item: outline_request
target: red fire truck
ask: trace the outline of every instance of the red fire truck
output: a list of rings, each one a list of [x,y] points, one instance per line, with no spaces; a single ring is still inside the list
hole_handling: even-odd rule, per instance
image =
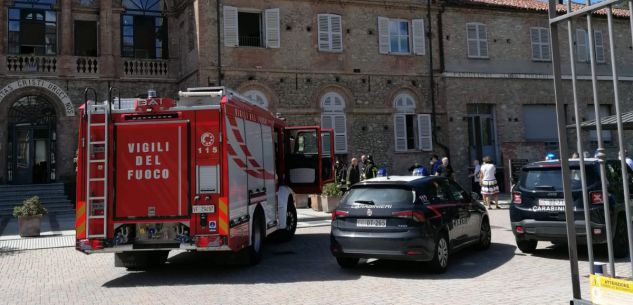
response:
[[[264,239],[274,233],[284,240],[294,237],[297,221],[295,194],[320,193],[323,184],[334,180],[332,131],[315,126],[288,127],[284,120],[236,93],[223,87],[190,88],[178,94],[180,99],[156,98],[151,93],[144,99],[111,99],[100,104],[89,99],[80,109],[76,206],[76,249],[85,253],[115,253],[115,267],[142,268],[164,263],[170,250],[207,251],[225,251],[244,254],[252,265],[260,261]]]

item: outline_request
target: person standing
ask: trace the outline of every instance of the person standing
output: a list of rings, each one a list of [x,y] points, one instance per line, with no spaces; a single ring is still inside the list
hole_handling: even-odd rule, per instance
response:
[[[441,161],[441,165],[438,167],[435,175],[438,176],[445,177],[451,180],[453,180],[453,171],[452,167],[449,163],[449,161],[447,157],[443,157]]]
[[[352,158],[351,163],[347,171],[346,183],[348,188],[357,183],[360,181],[360,171],[358,163],[358,161],[356,158]]]
[[[496,171],[496,167],[492,164],[492,160],[490,156],[486,156],[482,159],[484,164],[481,167],[480,171],[481,193],[483,197],[485,205],[489,208],[491,208],[491,197],[494,198],[494,201],[496,208],[499,208],[498,201],[498,197],[499,189],[497,181],[495,175]]]
[[[364,170],[362,176],[363,176],[363,180],[370,179],[376,177],[377,175],[378,168],[376,167],[374,163],[373,158],[371,155],[367,155]]]
[[[435,154],[433,154],[430,160],[430,163],[431,175],[436,175],[438,169],[442,163],[439,159],[439,157]]]
[[[472,192],[479,194],[481,190],[480,181],[480,173],[481,167],[478,160],[474,159],[472,162],[472,164],[474,168],[473,172],[468,176],[472,178]]]

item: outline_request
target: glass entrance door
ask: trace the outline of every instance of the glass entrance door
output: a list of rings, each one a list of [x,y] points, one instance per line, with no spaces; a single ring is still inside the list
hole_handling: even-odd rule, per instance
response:
[[[492,105],[482,104],[467,105],[469,111],[468,118],[469,151],[470,161],[475,159],[480,160],[485,156],[490,156],[496,164],[499,164],[497,151],[495,119],[492,109]]]
[[[30,127],[15,127],[15,146],[14,153],[15,167],[14,182],[17,184],[29,184],[33,182],[33,162],[34,150],[32,129]]]

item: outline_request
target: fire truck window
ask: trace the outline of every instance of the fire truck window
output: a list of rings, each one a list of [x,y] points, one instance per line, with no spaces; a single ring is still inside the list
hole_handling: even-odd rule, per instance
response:
[[[316,134],[313,132],[300,132],[295,143],[296,147],[296,153],[307,155],[314,155],[318,154],[318,150]]]

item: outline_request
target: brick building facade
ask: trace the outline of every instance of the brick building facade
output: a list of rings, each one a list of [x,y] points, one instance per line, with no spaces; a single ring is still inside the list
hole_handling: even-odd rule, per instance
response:
[[[110,0],[43,0],[27,2],[0,0],[4,22],[0,22],[0,130],[0,183],[35,183],[57,181],[72,182],[74,174],[72,160],[76,146],[77,109],[84,100],[84,87],[93,87],[104,100],[109,87],[116,87],[122,97],[140,96],[151,88],[161,95],[175,97],[178,91],[193,86],[225,86],[236,89],[276,113],[281,113],[292,124],[320,125],[335,129],[337,155],[345,159],[365,153],[372,154],[379,166],[386,166],[391,173],[403,173],[415,161],[426,162],[432,153],[450,156],[459,181],[467,186],[468,161],[490,153],[500,165],[509,158],[540,159],[544,152],[555,147],[549,134],[538,139],[539,130],[525,122],[553,106],[551,66],[546,53],[548,39],[532,39],[532,28],[547,27],[546,12],[535,8],[517,8],[489,0],[432,2],[407,0],[273,1],[235,0],[186,1]],[[623,58],[631,49],[619,48],[617,57]],[[608,75],[608,64],[600,64],[600,73]],[[627,75],[633,71],[624,61],[622,71]],[[624,82],[622,92],[629,95],[630,82]],[[583,63],[578,71],[587,75],[587,65]],[[531,51],[535,45],[540,46],[536,58]],[[607,97],[609,87],[601,87]],[[525,105],[535,105],[525,112]],[[582,99],[591,102],[587,93]]]

